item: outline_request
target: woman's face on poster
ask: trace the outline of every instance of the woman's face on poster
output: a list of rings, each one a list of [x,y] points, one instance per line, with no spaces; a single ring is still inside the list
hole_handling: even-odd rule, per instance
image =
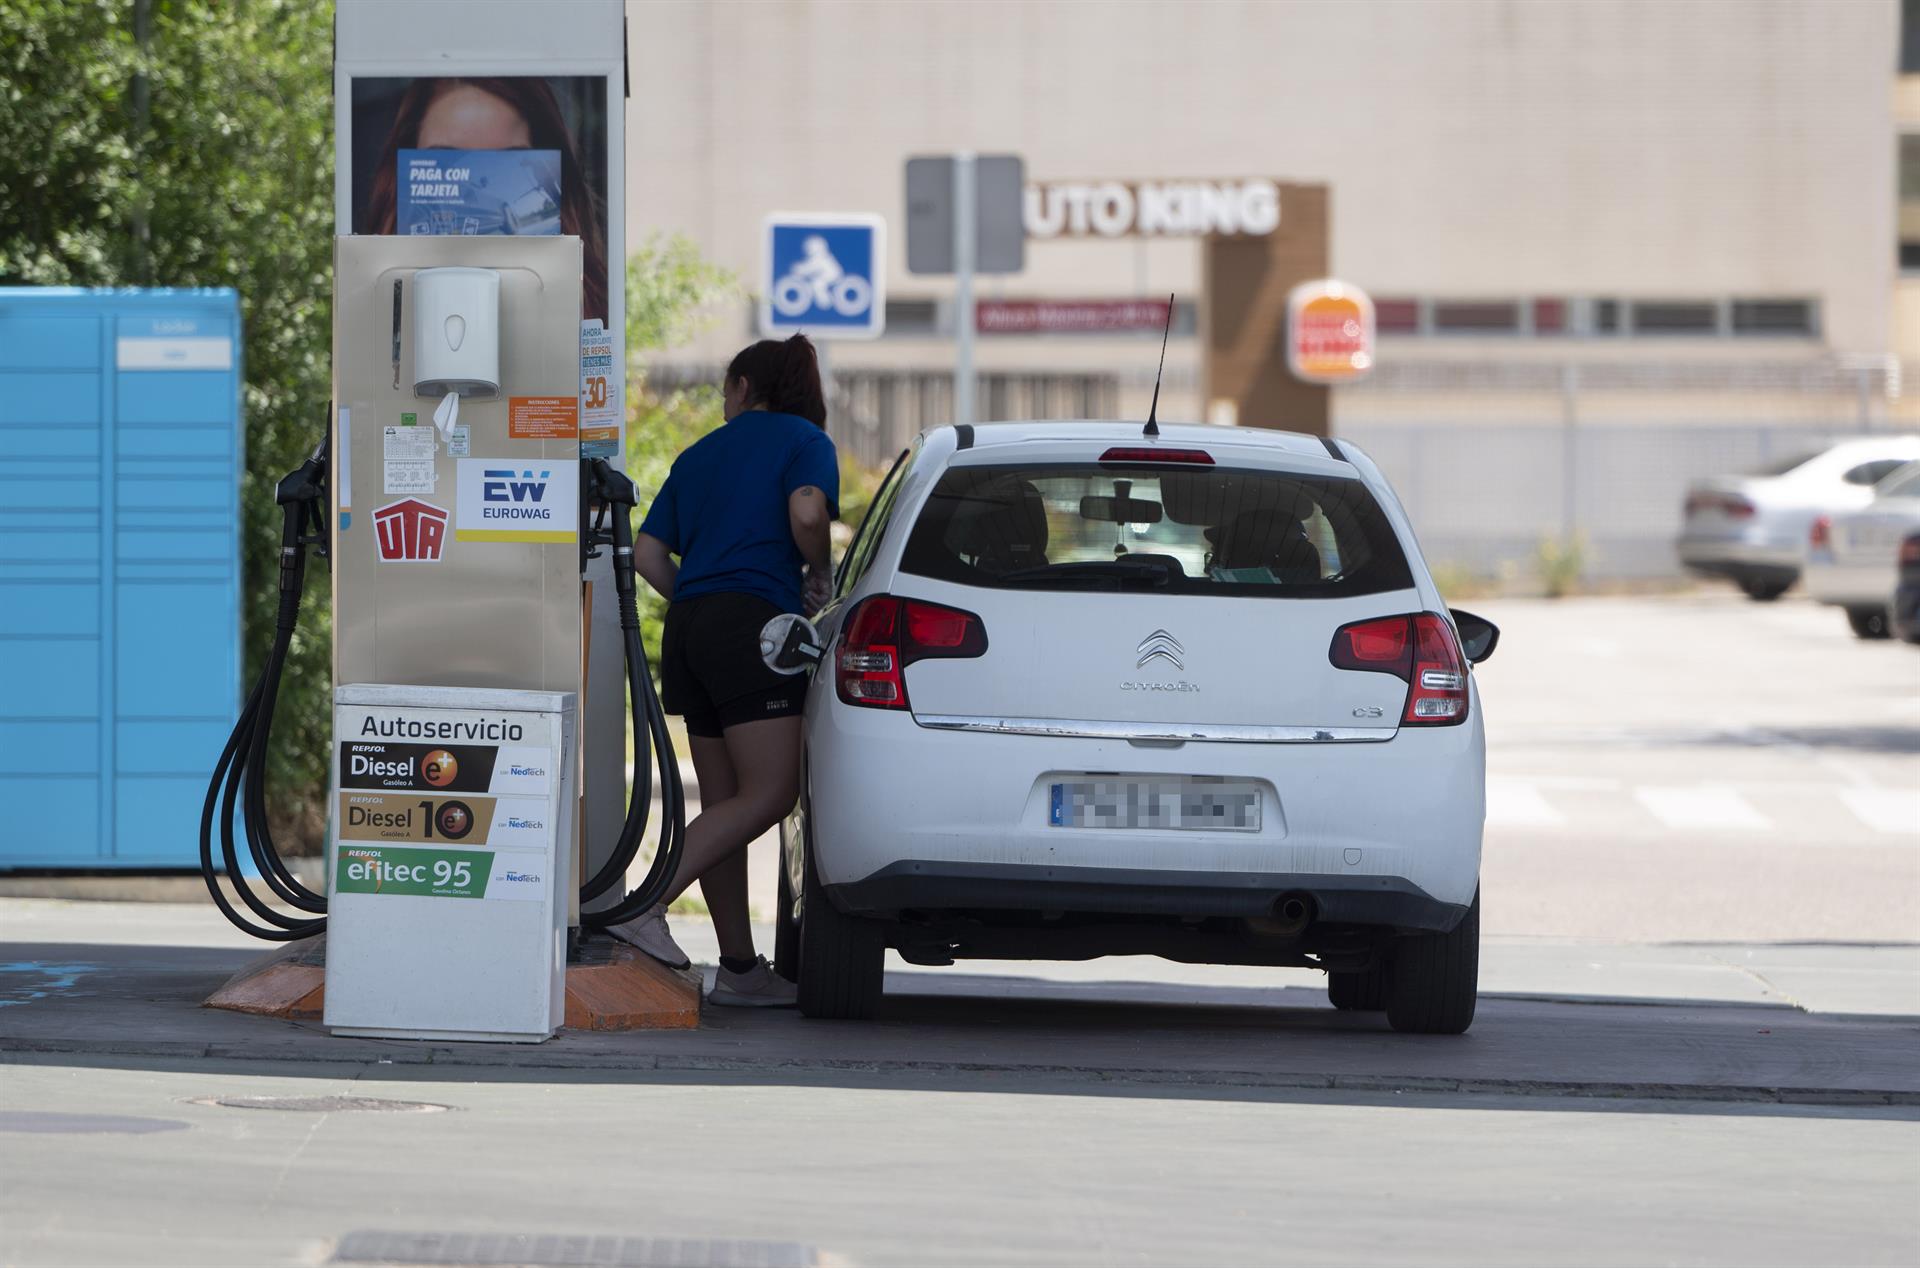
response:
[[[473,85],[461,85],[437,96],[429,106],[421,122],[417,144],[422,149],[504,150],[530,147],[531,140],[528,122],[512,104]]]

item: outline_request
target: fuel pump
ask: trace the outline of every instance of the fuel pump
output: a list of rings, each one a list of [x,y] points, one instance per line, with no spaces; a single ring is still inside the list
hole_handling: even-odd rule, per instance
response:
[[[560,1021],[566,951],[579,931],[617,924],[651,908],[671,885],[685,831],[684,790],[641,640],[633,549],[634,484],[602,457],[581,458],[576,426],[581,258],[578,238],[340,237],[337,241],[333,420],[321,447],[275,488],[284,516],[273,649],[216,766],[202,811],[201,862],[210,893],[228,919],[253,936],[287,942],[328,930],[326,1021],[337,1033],[536,1041]],[[297,626],[309,550],[333,568],[336,686],[326,894],[306,886],[287,867],[268,830],[265,758],[287,649]],[[583,574],[609,549],[635,741],[630,797],[614,848],[580,884],[583,712],[608,707],[614,696],[599,685],[587,698]],[[649,826],[656,768],[663,824],[646,879],[610,907],[581,911],[624,880]],[[248,858],[269,893],[263,899],[243,873]],[[241,906],[227,899],[215,874],[222,864]],[[233,838],[236,810],[247,840],[247,860]]]

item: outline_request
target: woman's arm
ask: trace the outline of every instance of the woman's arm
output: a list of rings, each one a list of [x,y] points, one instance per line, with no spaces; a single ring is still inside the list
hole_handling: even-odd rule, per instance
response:
[[[788,500],[790,527],[793,538],[809,567],[818,575],[830,569],[830,525],[832,517],[828,502],[822,490],[814,485],[803,485],[793,491]]]
[[[665,543],[643,531],[635,535],[634,560],[636,571],[661,597],[671,601],[677,578],[677,568]]]

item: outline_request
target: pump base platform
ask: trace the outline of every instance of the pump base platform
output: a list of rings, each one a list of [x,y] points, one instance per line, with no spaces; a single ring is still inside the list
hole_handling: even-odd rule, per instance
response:
[[[582,962],[567,966],[564,1026],[569,1030],[614,1031],[649,1029],[690,1029],[699,1027],[702,978],[695,969],[672,970],[624,943],[597,938],[582,947]],[[325,934],[279,947],[244,967],[203,1002],[206,1007],[297,1021],[320,1021],[324,1008]]]

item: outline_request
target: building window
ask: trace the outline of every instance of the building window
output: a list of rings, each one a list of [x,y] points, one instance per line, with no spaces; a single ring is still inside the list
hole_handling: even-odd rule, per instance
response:
[[[1532,304],[1533,332],[1538,335],[1559,335],[1567,332],[1567,301],[1560,299],[1534,299]]]
[[[1662,301],[1635,301],[1631,307],[1633,332],[1637,335],[1710,335],[1718,332],[1719,324],[1718,304],[1708,301]]]
[[[1413,334],[1419,331],[1419,301],[1413,298],[1375,299],[1375,326],[1377,334]]]
[[[938,318],[938,302],[932,299],[890,298],[886,302],[885,324],[886,334],[890,336],[932,336],[940,333]]]
[[[1816,334],[1815,306],[1811,301],[1796,299],[1737,299],[1731,302],[1731,330],[1735,336],[1807,336]]]
[[[1603,299],[1594,301],[1593,306],[1593,328],[1596,333],[1607,334],[1615,334],[1620,332],[1620,305],[1617,300]]]
[[[1467,301],[1435,300],[1432,305],[1431,316],[1432,330],[1437,333],[1512,334],[1519,331],[1519,304],[1514,301]]]
[[[1920,0],[1902,0],[1900,52],[1899,70],[1903,74],[1920,74]]]

